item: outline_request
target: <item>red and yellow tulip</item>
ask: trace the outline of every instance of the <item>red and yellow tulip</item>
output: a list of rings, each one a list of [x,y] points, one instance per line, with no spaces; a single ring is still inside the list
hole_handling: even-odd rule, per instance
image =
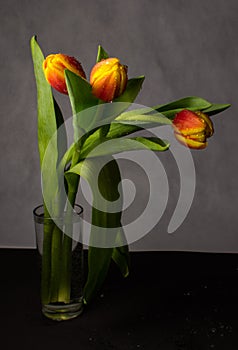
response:
[[[213,135],[213,126],[212,122],[209,117],[205,114],[199,111],[194,112],[185,109],[180,112],[176,114],[175,118],[173,120],[173,125],[175,133],[175,137],[176,137],[178,141],[192,149],[204,149],[207,145],[207,138]]]
[[[67,69],[80,76],[86,78],[84,71],[80,63],[73,57],[62,54],[52,54],[46,57],[43,63],[43,68],[45,76],[50,85],[58,91],[65,94],[68,94],[64,74],[64,70]]]
[[[127,67],[121,64],[118,58],[108,58],[102,60],[95,65],[92,70],[90,76],[90,82],[92,86],[92,91],[95,96],[105,102],[109,102],[119,96],[125,91],[128,79],[127,74]]]

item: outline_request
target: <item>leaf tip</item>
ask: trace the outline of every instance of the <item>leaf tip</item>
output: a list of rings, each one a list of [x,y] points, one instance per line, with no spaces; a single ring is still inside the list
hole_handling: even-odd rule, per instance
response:
[[[142,83],[145,79],[145,76],[143,75],[139,76],[138,75],[138,79],[142,81]]]
[[[31,38],[30,41],[31,44],[35,43],[36,41],[37,43],[37,35],[34,34]]]
[[[105,59],[109,57],[108,53],[105,51],[103,47],[99,44],[98,47],[98,51],[97,55],[96,62],[97,63],[103,59]]]
[[[127,270],[123,275],[124,278],[127,278],[129,275],[129,270]]]

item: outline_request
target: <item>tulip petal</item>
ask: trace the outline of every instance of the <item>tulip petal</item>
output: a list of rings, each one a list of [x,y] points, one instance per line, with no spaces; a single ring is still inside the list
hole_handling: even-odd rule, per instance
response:
[[[204,120],[198,117],[195,113],[188,110],[184,110],[179,113],[176,116],[173,121],[173,125],[184,135],[189,135],[202,132],[205,128],[205,124]]]
[[[212,122],[207,115],[199,111],[194,112],[185,109],[176,114],[175,118],[173,120],[173,125],[176,139],[181,143],[191,148],[196,149],[201,149],[206,147],[207,145],[206,139],[213,134],[213,126]]]
[[[206,125],[206,130],[205,128],[206,134],[206,136],[209,137],[213,135],[214,131],[213,125],[211,120],[206,114],[199,111],[196,111],[196,114],[205,121]]]
[[[43,63],[43,68],[45,75],[46,79],[51,86],[61,93],[68,94],[65,79],[64,72],[66,68],[79,76],[83,78],[87,78],[80,63],[73,57],[62,54],[51,54],[46,57]]]
[[[175,136],[178,141],[182,144],[192,149],[202,149],[206,148],[207,144],[207,142],[201,142],[197,140],[195,140],[191,138],[182,136],[181,134],[175,133]]]
[[[92,91],[95,96],[100,99],[106,102],[110,102],[111,101],[122,94],[125,90],[127,82],[127,70],[126,66],[121,65],[118,58],[108,58],[102,60],[95,65],[92,69],[90,76],[90,82],[92,86]]]

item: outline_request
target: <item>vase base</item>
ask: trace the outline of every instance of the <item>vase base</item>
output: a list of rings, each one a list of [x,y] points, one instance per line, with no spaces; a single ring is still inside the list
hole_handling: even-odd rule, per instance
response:
[[[42,307],[42,311],[43,315],[52,320],[58,321],[62,321],[69,320],[75,318],[80,315],[83,311],[83,299],[78,302],[69,304],[60,303],[43,305]]]

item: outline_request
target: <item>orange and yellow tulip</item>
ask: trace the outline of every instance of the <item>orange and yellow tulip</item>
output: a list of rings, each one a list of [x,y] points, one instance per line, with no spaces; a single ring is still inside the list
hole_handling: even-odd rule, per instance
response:
[[[175,136],[179,142],[193,149],[204,149],[207,145],[207,138],[213,135],[213,126],[212,122],[209,117],[205,114],[199,111],[194,112],[185,109],[180,112],[176,114],[175,118],[173,120],[173,125],[175,133]]]
[[[64,73],[64,70],[67,69],[80,76],[86,78],[84,71],[80,63],[73,57],[62,54],[52,54],[47,56],[43,62],[43,68],[46,79],[53,88],[62,93],[68,94],[66,84]]]
[[[127,75],[127,67],[121,64],[118,58],[108,58],[102,60],[95,65],[92,70],[90,76],[90,83],[92,86],[92,93],[98,98],[105,102],[109,102],[120,96],[124,92],[126,88],[128,78]]]

